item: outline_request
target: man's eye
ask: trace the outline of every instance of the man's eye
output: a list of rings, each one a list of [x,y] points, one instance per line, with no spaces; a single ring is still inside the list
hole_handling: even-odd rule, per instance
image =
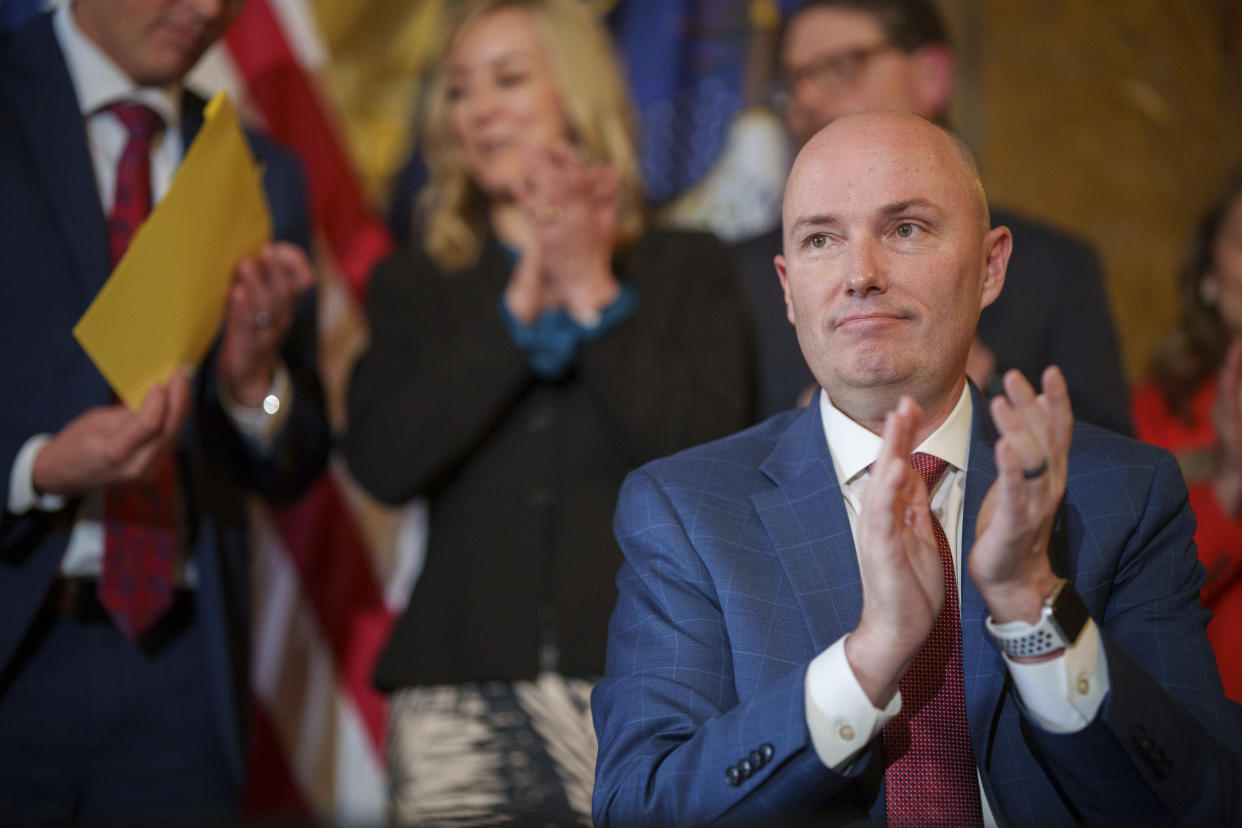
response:
[[[809,244],[814,248],[823,248],[827,242],[827,236],[821,233],[813,234],[809,239]]]
[[[896,228],[896,232],[899,237],[904,239],[910,237],[916,233],[918,229],[916,225],[907,222],[901,224]]]

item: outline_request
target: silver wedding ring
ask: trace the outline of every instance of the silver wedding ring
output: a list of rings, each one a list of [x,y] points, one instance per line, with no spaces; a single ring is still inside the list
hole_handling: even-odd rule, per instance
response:
[[[1048,459],[1045,457],[1043,461],[1036,467],[1029,469],[1022,469],[1022,475],[1025,480],[1033,480],[1043,475],[1048,469]]]
[[[265,310],[258,310],[254,317],[254,327],[261,330],[267,328],[271,322],[271,318],[269,312]]]

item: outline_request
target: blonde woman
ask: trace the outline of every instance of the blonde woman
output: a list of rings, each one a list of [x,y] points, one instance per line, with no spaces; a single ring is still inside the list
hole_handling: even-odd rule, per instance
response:
[[[368,310],[373,339],[351,378],[346,458],[360,483],[391,504],[426,495],[431,509],[426,564],[375,670],[376,686],[394,692],[391,737],[394,820],[404,823],[588,822],[595,747],[586,696],[604,668],[604,649],[620,554],[610,530],[617,489],[627,471],[648,460],[733,431],[748,423],[752,395],[748,320],[727,253],[712,236],[654,230],[644,220],[630,108],[606,33],[578,0],[480,0],[461,7],[432,83],[423,137],[431,181],[421,195],[420,248],[393,256],[373,274]]]

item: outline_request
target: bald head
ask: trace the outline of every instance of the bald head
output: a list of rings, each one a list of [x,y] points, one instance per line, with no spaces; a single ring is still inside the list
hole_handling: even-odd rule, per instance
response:
[[[905,112],[874,110],[840,117],[812,137],[801,150],[790,173],[783,206],[784,254],[777,258],[789,315],[808,363],[836,406],[863,424],[878,426],[903,394],[915,397],[933,428],[951,410],[963,388],[966,360],[980,311],[999,295],[1012,241],[1006,228],[990,230],[985,198],[973,157],[962,142],[934,123]]]
[[[873,155],[892,149],[904,154],[912,166],[919,163],[938,166],[962,188],[963,204],[984,233],[991,226],[986,197],[973,153],[960,137],[941,126],[920,116],[897,110],[868,110],[840,117],[811,137],[798,154],[789,174],[782,211],[786,245],[791,224],[788,208],[793,191],[806,179],[810,182],[817,181],[820,168],[826,165],[840,168],[843,162],[842,152],[857,151]],[[869,164],[861,163],[856,171],[860,183],[876,169]]]

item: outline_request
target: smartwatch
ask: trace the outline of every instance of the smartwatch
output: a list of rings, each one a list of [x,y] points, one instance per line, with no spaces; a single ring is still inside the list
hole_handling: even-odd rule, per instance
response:
[[[1087,608],[1069,579],[1060,579],[1043,602],[1040,620],[1033,625],[1021,622],[1013,622],[1002,625],[995,625],[990,617],[986,621],[986,626],[1004,653],[1012,658],[1027,658],[1041,656],[1072,645],[1077,639],[1090,616]]]

